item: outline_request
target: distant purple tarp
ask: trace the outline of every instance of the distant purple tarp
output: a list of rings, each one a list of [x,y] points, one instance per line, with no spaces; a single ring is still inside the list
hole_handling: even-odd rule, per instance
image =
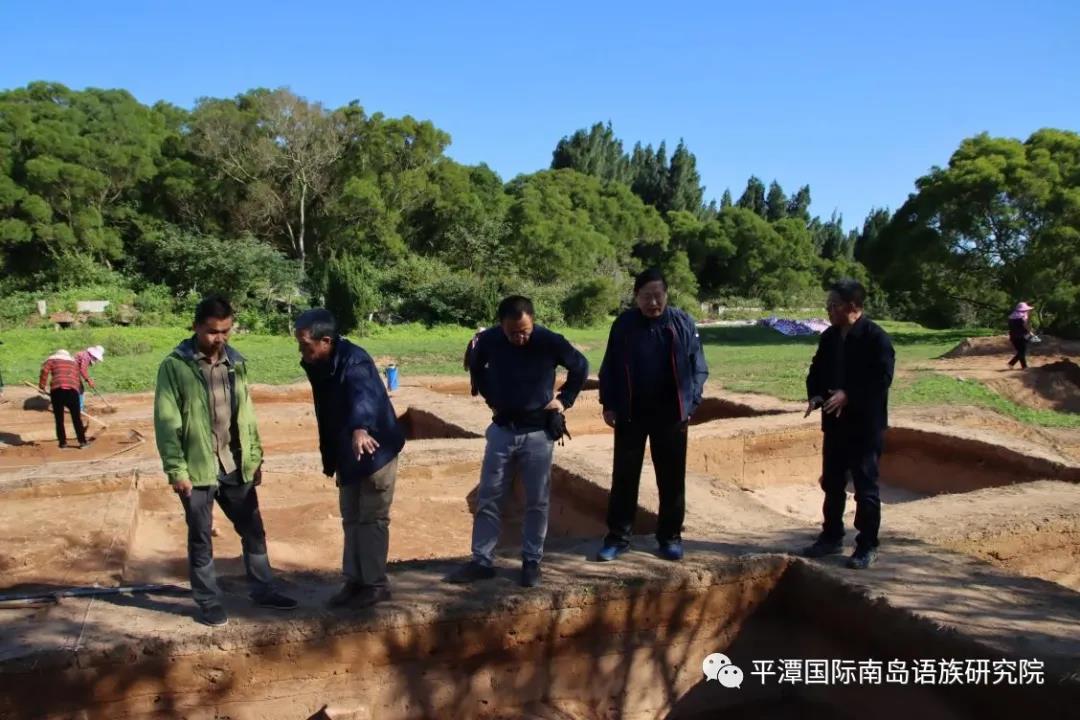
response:
[[[758,324],[775,330],[786,336],[801,336],[819,334],[830,326],[827,322],[815,319],[801,320],[794,320],[775,317],[759,319]]]

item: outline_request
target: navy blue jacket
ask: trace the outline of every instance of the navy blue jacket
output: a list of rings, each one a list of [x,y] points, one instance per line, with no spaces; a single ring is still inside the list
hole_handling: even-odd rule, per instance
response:
[[[334,341],[333,354],[324,366],[301,363],[312,385],[324,473],[331,477],[336,471],[340,484],[354,483],[376,472],[396,457],[405,445],[405,435],[397,420],[396,414],[373,360],[366,351],[341,336]],[[380,445],[374,454],[366,454],[358,461],[353,449],[352,435],[355,429],[365,429]]]
[[[695,323],[685,312],[668,306],[658,320],[671,342],[670,366],[674,379],[681,423],[689,420],[701,402],[705,382],[708,376],[708,369]],[[645,318],[636,307],[622,313],[612,324],[605,354],[599,372],[600,401],[605,411],[613,411],[621,419],[631,419],[634,389],[632,368],[633,350],[630,345],[633,339],[635,329],[645,322]]]
[[[837,419],[834,414],[822,415],[822,428],[827,432],[842,429],[856,436],[877,441],[888,424],[888,394],[894,374],[895,354],[888,333],[864,316],[852,326],[845,339],[838,328],[831,327],[822,332],[817,350],[812,361],[806,382],[808,399],[819,397],[827,400],[831,390],[843,389],[849,401]]]
[[[470,357],[470,373],[473,386],[495,412],[496,417],[516,418],[540,411],[554,398],[555,367],[560,365],[568,370],[568,379],[560,389],[557,397],[567,409],[572,406],[588,375],[588,360],[562,336],[536,324],[528,342],[523,348],[512,345],[499,325],[480,332]]]

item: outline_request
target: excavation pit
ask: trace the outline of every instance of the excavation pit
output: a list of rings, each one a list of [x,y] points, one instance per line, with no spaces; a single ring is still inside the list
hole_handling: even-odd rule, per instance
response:
[[[0,590],[25,592],[71,586],[186,582],[185,523],[180,503],[159,474],[137,480],[132,476],[95,478],[68,482],[58,479],[0,493],[0,499],[8,508],[18,508],[0,528]],[[480,462],[459,454],[417,451],[402,459],[391,516],[390,561],[468,557],[473,519],[470,504],[480,471]],[[342,538],[337,491],[333,480],[311,470],[266,470],[258,493],[272,561],[281,572],[339,572]],[[605,533],[606,493],[579,476],[557,466],[553,468],[548,539],[599,538]],[[225,582],[242,585],[244,573],[239,540],[221,511],[215,508],[216,537],[214,541],[216,565]],[[498,554],[517,559],[522,530],[523,498],[520,482],[514,481],[514,491],[506,497]],[[639,514],[641,528],[654,528],[655,516],[643,510]],[[482,446],[477,444],[474,459],[482,454]]]
[[[228,628],[207,629],[186,621],[185,600],[168,596],[135,596],[66,602],[47,610],[54,623],[82,619],[78,651],[54,641],[0,660],[0,715],[15,717],[149,718],[153,717],[298,719],[315,717],[400,719],[439,718],[663,718],[691,720],[720,717],[857,718],[869,702],[881,718],[1049,717],[1076,702],[1077,681],[1068,678],[1070,645],[1050,654],[1043,640],[1025,648],[1006,637],[971,639],[923,615],[875,599],[824,570],[779,556],[699,559],[679,566],[646,557],[598,571],[579,559],[577,546],[552,552],[550,580],[543,588],[525,592],[504,578],[471,588],[452,588],[438,582],[446,564],[406,563],[395,574],[396,599],[373,612],[327,612],[316,608],[330,587],[309,587],[302,608],[286,622],[229,598],[233,621]],[[806,660],[902,662],[911,666],[920,659],[1018,660],[1041,652],[1043,685],[952,687],[874,684],[785,686],[751,674],[756,660]],[[745,672],[738,692],[703,678],[703,659],[722,652]],[[25,610],[4,615],[10,630],[30,633]]]

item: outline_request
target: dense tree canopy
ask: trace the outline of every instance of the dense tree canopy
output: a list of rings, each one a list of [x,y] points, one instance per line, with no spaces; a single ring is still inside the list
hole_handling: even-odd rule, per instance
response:
[[[1055,130],[1039,130],[1024,142],[983,134],[963,141],[946,168],[935,168],[915,182],[917,190],[884,226],[880,215],[871,215],[859,253],[902,313],[939,323],[999,322],[1011,304],[1020,299],[1034,301],[1042,312],[1042,320],[1052,327],[1075,332],[1080,321],[1080,141],[1077,133]]]
[[[488,322],[500,294],[523,291],[534,295],[546,322],[591,322],[611,310],[613,297],[626,301],[631,274],[650,264],[666,270],[677,303],[694,310],[697,300],[739,295],[774,306],[818,302],[823,284],[844,275],[870,282],[877,309],[933,323],[995,322],[1015,299],[1033,300],[1055,328],[1080,331],[1080,136],[1072,132],[1041,129],[1025,141],[981,135],[963,141],[946,168],[932,168],[896,214],[876,208],[857,229],[846,229],[837,212],[824,219],[811,215],[808,184],[788,195],[778,182],[751,177],[736,201],[726,189],[718,201],[706,197],[695,157],[686,142],[625,145],[609,122],[574,131],[556,143],[550,168],[505,181],[485,165],[465,166],[445,155],[451,137],[428,120],[370,114],[356,102],[330,109],[283,89],[255,89],[232,98],[202,98],[189,110],[164,103],[144,106],[123,90],[72,90],[56,83],[34,83],[0,94],[0,294],[114,282],[156,298],[170,292],[179,301],[208,289],[227,289],[241,302],[277,313],[299,302],[326,301],[353,327],[371,321]]]

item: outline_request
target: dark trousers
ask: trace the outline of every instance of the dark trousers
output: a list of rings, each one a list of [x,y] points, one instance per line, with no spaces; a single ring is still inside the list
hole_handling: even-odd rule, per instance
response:
[[[620,419],[616,424],[612,484],[607,515],[608,533],[604,544],[619,545],[629,542],[638,502],[639,486],[646,440],[648,439],[659,492],[659,514],[655,536],[661,542],[680,540],[685,513],[685,479],[687,444],[686,426],[678,422],[651,422],[639,420],[627,422]]]
[[[256,487],[252,484],[222,484],[215,486],[193,488],[190,497],[180,496],[188,528],[188,548],[189,570],[193,597],[200,607],[220,603],[221,592],[218,586],[213,564],[212,534],[211,519],[215,499],[241,538],[245,567],[252,598],[268,595],[273,591],[273,575],[269,564],[263,524],[259,508]]]
[[[50,394],[55,421],[56,435],[61,446],[66,445],[67,439],[65,429],[64,414],[65,408],[71,415],[78,441],[81,445],[86,442],[85,428],[82,422],[78,390],[70,389],[53,389]]]
[[[846,501],[846,488],[849,475],[854,485],[856,508],[854,525],[858,532],[856,543],[859,548],[876,548],[879,543],[878,537],[881,515],[881,506],[878,483],[882,438],[880,432],[871,437],[863,437],[844,428],[825,430],[824,436],[823,471],[820,484],[825,494],[823,509],[824,522],[821,538],[828,541],[841,541],[844,535],[843,517]]]
[[[1022,368],[1027,369],[1027,357],[1026,359],[1028,341],[1026,337],[1015,336],[1011,336],[1010,341],[1017,352],[1009,362],[1009,366],[1012,366],[1019,362]]]

